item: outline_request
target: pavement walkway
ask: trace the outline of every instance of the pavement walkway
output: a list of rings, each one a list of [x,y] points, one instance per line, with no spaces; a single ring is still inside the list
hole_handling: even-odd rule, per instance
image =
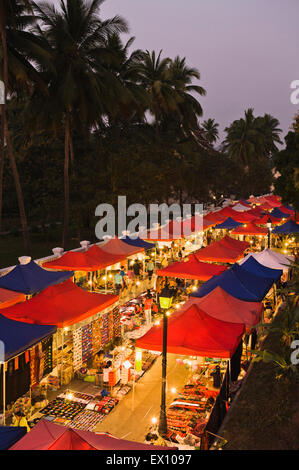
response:
[[[134,389],[126,395],[104,420],[93,431],[109,432],[116,437],[134,441],[143,442],[147,433],[152,425],[152,417],[159,419],[160,410],[161,394],[162,356],[158,356],[154,364],[135,385]],[[190,373],[183,364],[176,363],[176,358],[183,357],[172,354],[168,354],[167,361],[167,400],[166,405],[170,403],[175,397],[171,391],[172,387],[179,391],[187,381]]]

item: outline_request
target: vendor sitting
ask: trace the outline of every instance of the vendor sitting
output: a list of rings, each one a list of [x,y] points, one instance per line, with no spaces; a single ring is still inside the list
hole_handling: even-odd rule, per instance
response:
[[[104,356],[104,351],[101,350],[94,356],[92,364],[92,368],[97,370],[98,371],[102,371],[105,365]]]

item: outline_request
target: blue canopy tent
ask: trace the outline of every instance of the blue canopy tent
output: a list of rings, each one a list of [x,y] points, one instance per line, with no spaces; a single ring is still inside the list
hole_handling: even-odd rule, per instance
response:
[[[280,226],[278,226],[271,232],[274,234],[288,234],[299,233],[299,224],[295,223],[293,220],[289,220]]]
[[[273,281],[278,281],[282,275],[283,274],[283,270],[269,268],[269,267],[263,265],[256,260],[253,256],[249,256],[249,258],[242,264],[242,268],[258,276],[264,277],[266,278],[273,279]]]
[[[41,325],[31,324],[12,320],[7,318],[0,314],[0,340],[4,348],[4,361],[3,358],[3,354],[0,355],[0,362],[6,362],[16,356],[24,352],[49,336],[53,335],[57,330],[57,326]]]
[[[20,264],[16,266],[10,272],[5,275],[0,277],[0,287],[6,289],[30,295],[39,292],[52,285],[58,284],[75,275],[72,271],[61,271],[59,272],[49,271],[41,267],[35,262],[33,260],[26,264]]]
[[[215,276],[201,285],[197,291],[190,296],[203,297],[219,286],[229,294],[240,300],[257,302],[261,302],[273,284],[273,279],[258,276],[244,269],[235,263],[231,268],[219,275]]]
[[[22,354],[46,338],[53,335],[57,330],[57,326],[42,325],[30,324],[12,320],[7,318],[0,314],[0,362],[2,370],[2,375],[1,379],[2,383],[2,389],[1,391],[3,403],[2,407],[3,411],[3,423],[5,424],[6,392],[6,374],[4,364],[14,358]]]
[[[292,206],[288,205],[285,204],[284,207],[290,210],[294,210],[293,211],[295,210]]]
[[[127,236],[119,239],[131,246],[135,246],[138,247],[146,249],[144,250],[149,250],[155,248],[155,245],[152,243],[147,242],[138,237],[136,238],[132,238]]]
[[[270,214],[271,214],[271,216],[282,219],[282,218],[286,218],[286,219],[290,217],[290,214],[284,213],[280,211],[277,207],[275,207]]]
[[[0,450],[7,450],[11,447],[17,442],[25,435],[26,435],[27,431],[26,427],[3,426],[0,426]]]
[[[243,224],[239,222],[237,222],[233,219],[230,217],[228,217],[225,221],[220,224],[217,225],[213,228],[216,229],[233,229],[237,227],[242,226]]]

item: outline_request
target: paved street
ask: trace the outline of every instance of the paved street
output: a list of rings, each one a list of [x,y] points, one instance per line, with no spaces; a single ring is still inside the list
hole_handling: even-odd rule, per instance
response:
[[[159,356],[153,366],[149,369],[135,386],[135,390],[131,392],[123,398],[113,411],[95,428],[95,431],[109,432],[116,437],[136,441],[143,442],[150,425],[153,417],[159,418],[160,403],[161,397],[161,364],[162,356]],[[178,390],[186,383],[189,373],[184,366],[177,363],[176,360],[179,356],[168,354],[167,375],[168,382],[167,385],[167,404],[174,398],[171,392],[171,388],[174,387]]]

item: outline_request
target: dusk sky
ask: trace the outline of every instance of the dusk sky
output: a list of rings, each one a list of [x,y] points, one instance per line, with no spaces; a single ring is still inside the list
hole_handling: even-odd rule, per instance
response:
[[[291,91],[290,85],[293,80],[299,80],[299,0],[112,0],[106,0],[101,9],[101,15],[103,19],[119,14],[128,21],[130,28],[130,36],[136,36],[133,49],[163,50],[163,56],[174,57],[178,55],[186,57],[188,65],[199,69],[201,76],[200,84],[208,91],[206,97],[200,98],[204,111],[203,119],[214,118],[220,123],[221,137],[224,128],[234,120],[240,118],[248,107],[253,107],[255,115],[269,113],[279,119],[284,136],[287,132],[293,118],[299,107],[291,103],[290,98]]]

